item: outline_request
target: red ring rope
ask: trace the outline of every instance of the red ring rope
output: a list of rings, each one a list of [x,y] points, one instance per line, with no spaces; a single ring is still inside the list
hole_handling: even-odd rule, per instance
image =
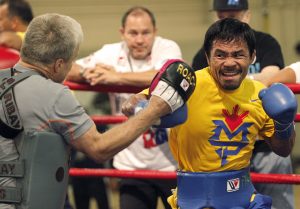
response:
[[[100,85],[92,86],[86,83],[78,83],[69,81],[65,81],[64,84],[65,85],[69,87],[70,89],[75,90],[86,91],[105,92],[109,92],[128,93],[136,93],[141,91],[146,88],[147,88],[146,86],[142,87],[127,86],[119,85]]]
[[[128,170],[106,169],[101,169],[75,168],[71,168],[69,172],[70,176],[77,177],[109,177],[132,178],[137,178],[160,179],[176,179],[176,172],[165,171],[145,170]],[[267,174],[255,173],[251,173],[251,180],[255,183],[265,183],[288,184],[300,184],[300,175],[294,174]]]
[[[298,84],[284,84],[287,86],[295,93],[293,94],[299,94],[300,92],[300,85]]]
[[[99,125],[100,124],[114,124],[121,123],[127,120],[127,117],[125,116],[104,116],[92,115],[91,117],[94,122]]]

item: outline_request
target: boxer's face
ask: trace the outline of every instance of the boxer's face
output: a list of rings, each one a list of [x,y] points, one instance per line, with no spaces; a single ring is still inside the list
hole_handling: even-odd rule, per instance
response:
[[[210,57],[207,57],[210,68],[211,73],[217,83],[219,87],[225,90],[234,90],[238,88],[243,80],[247,76],[248,68],[252,61],[255,56],[254,52],[252,56],[249,53],[248,47],[245,41],[240,40],[226,41],[217,40],[213,42]]]
[[[130,15],[128,16],[124,27],[120,29],[121,35],[122,35],[122,39],[126,42],[129,49],[129,54],[135,59],[142,60],[147,58],[151,53],[152,48],[153,44],[156,34],[156,29],[153,24],[152,25],[151,19],[148,14],[144,13],[141,15],[136,16]]]

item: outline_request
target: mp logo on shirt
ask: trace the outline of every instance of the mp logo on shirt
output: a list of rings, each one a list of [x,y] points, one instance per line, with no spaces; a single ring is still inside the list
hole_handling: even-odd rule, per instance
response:
[[[239,190],[240,186],[240,179],[238,178],[234,179],[227,180],[227,192],[233,192]]]
[[[209,141],[211,145],[216,147],[216,152],[219,156],[221,160],[221,167],[227,164],[227,156],[233,156],[238,154],[242,148],[249,144],[249,140],[248,140],[247,136],[249,132],[248,128],[254,124],[252,123],[248,123],[243,121],[245,117],[247,117],[250,111],[245,111],[240,114],[239,113],[240,106],[236,105],[233,108],[232,114],[230,114],[228,110],[224,109],[222,111],[225,120],[213,120],[214,125],[215,123],[216,128],[211,132],[215,133],[210,137],[208,141]],[[239,135],[241,135],[241,141],[231,140]],[[221,138],[221,133],[224,133],[225,133],[225,138],[223,134]]]

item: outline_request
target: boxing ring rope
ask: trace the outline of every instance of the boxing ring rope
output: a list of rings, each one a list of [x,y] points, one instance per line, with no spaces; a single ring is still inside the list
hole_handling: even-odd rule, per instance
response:
[[[105,92],[127,93],[136,93],[146,88],[146,86],[142,87],[138,87],[121,85],[100,85],[92,86],[86,83],[78,83],[67,81],[66,82],[65,80],[64,85],[68,86],[71,90],[86,91]]]
[[[300,94],[300,85],[298,84],[284,84],[291,89],[294,93],[295,94]]]
[[[143,170],[128,170],[106,169],[100,169],[78,168],[71,168],[69,172],[70,176],[77,177],[108,177],[131,178],[137,178],[160,179],[176,179],[176,172],[168,171]],[[250,173],[251,179],[254,183],[265,183],[288,184],[295,184],[300,185],[300,175],[294,174],[270,174]]]
[[[130,178],[137,178],[160,179],[176,179],[176,172],[157,171],[155,170],[128,170],[106,169],[100,169],[78,168],[70,168],[69,172],[70,176],[77,177],[107,177]],[[104,85],[91,86],[88,84],[65,81],[64,84],[73,90],[85,91],[108,92],[131,93],[136,93],[144,89],[145,87],[120,86]],[[255,183],[264,183],[287,184],[293,184],[300,185],[300,175],[294,174],[268,174],[256,173],[250,172],[251,180]],[[96,115],[91,115],[91,117],[96,124],[116,124],[121,123],[127,120],[127,116],[116,116],[106,115],[102,116]],[[300,94],[300,84],[285,84],[296,94]],[[295,118],[295,122],[300,122],[300,114],[297,114]]]
[[[117,116],[105,115],[101,116],[95,115],[91,115],[92,120],[97,124],[99,125],[100,124],[114,124],[121,123],[127,120],[128,118],[125,116]]]

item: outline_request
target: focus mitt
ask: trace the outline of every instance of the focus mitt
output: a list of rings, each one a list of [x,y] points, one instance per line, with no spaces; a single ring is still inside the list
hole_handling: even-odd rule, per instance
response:
[[[156,75],[152,81],[149,89],[150,95],[155,95],[167,102],[173,112],[184,104],[189,98],[192,94],[195,88],[196,84],[196,77],[193,68],[181,60],[177,59],[171,59],[167,60],[160,70]]]

